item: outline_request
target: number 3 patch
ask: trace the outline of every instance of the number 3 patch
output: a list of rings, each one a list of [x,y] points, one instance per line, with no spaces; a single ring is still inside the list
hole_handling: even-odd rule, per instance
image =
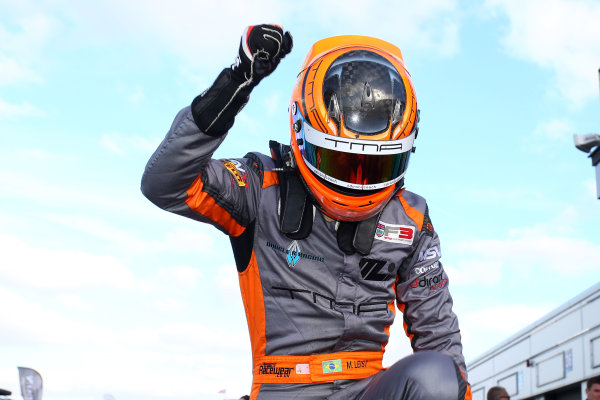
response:
[[[380,221],[377,226],[375,233],[375,239],[396,243],[409,244],[409,245],[413,243],[415,228],[411,226],[403,225],[397,225],[385,223]]]

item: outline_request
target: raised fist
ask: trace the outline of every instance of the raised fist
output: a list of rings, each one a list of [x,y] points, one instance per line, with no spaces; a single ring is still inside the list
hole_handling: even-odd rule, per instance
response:
[[[235,63],[232,67],[233,72],[245,80],[251,80],[254,86],[263,78],[271,73],[277,66],[282,58],[291,51],[293,44],[293,39],[289,32],[284,32],[282,27],[278,25],[268,24],[261,24],[247,27],[244,32],[241,38],[238,56]]]

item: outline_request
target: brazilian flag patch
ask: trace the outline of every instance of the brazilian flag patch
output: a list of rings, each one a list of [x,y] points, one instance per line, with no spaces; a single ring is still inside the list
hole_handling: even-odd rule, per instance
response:
[[[322,364],[323,373],[329,373],[342,372],[342,362],[339,358],[338,360],[333,360],[323,361]]]

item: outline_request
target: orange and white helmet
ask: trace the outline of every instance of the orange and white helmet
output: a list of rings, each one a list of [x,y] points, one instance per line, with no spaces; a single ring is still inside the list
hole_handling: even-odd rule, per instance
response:
[[[305,184],[323,212],[333,218],[344,221],[360,221],[375,215],[382,209],[401,186],[417,132],[418,114],[417,101],[410,75],[405,68],[400,49],[385,41],[365,36],[347,35],[324,39],[314,44],[306,57],[294,88],[290,107],[291,145],[298,170]]]

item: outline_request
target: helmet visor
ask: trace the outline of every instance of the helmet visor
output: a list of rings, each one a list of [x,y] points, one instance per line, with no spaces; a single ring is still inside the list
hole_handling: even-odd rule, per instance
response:
[[[400,140],[388,141],[363,140],[339,137],[323,133],[315,129],[303,119],[301,113],[297,111],[298,119],[302,120],[302,129],[296,134],[300,149],[306,164],[314,174],[329,182],[342,187],[358,190],[372,190],[385,188],[399,181],[404,176],[414,141],[414,133]]]

